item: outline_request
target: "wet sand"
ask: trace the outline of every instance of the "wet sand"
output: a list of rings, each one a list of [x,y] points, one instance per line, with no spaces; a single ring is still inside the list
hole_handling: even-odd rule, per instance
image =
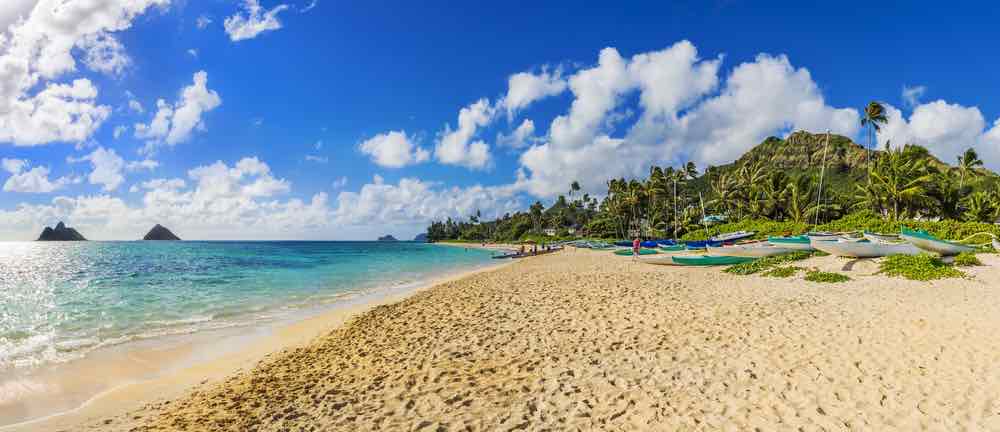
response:
[[[142,419],[142,413],[123,415],[135,411],[150,403],[181,397],[195,387],[218,381],[232,374],[249,369],[268,356],[302,346],[342,325],[349,319],[376,306],[398,301],[437,284],[487,270],[483,268],[449,274],[419,283],[382,288],[367,292],[352,293],[335,303],[313,309],[306,309],[281,321],[257,326],[231,328],[134,342],[96,351],[83,359],[38,369],[0,381],[0,426],[0,432],[105,429],[107,419],[116,416],[136,421]]]
[[[440,284],[396,303],[378,306],[300,347],[270,355],[254,366],[184,393],[74,430],[200,431],[455,430],[1000,430],[1000,256],[981,255],[987,266],[968,270],[971,278],[916,282],[873,275],[874,267],[866,263],[855,265],[833,257],[814,258],[799,265],[841,271],[855,279],[842,285],[805,282],[801,275],[788,279],[728,275],[716,269],[652,266],[604,252],[570,251],[515,261],[512,265]]]

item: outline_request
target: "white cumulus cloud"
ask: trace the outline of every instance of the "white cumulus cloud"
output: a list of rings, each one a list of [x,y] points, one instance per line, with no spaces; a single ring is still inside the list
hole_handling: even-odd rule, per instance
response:
[[[23,146],[46,144],[52,142],[81,142],[87,140],[109,116],[110,108],[96,103],[98,91],[90,80],[81,78],[68,82],[58,81],[66,74],[77,70],[74,48],[81,48],[84,65],[94,70],[115,74],[119,73],[129,64],[124,49],[111,34],[129,28],[134,18],[153,6],[167,6],[170,0],[40,0],[29,10],[23,2],[12,3],[11,15],[24,18],[2,29],[0,51],[0,140]]]
[[[285,4],[280,4],[269,10],[264,9],[260,4],[258,0],[244,0],[239,11],[235,14],[225,19],[224,26],[226,32],[232,41],[239,41],[254,38],[263,32],[276,30],[281,28],[282,24],[277,18],[278,14],[289,7]]]
[[[498,134],[496,142],[499,146],[517,149],[525,147],[533,143],[537,139],[534,136],[535,128],[534,123],[531,119],[526,119],[510,134]]]
[[[429,159],[429,152],[415,144],[413,138],[407,135],[405,131],[390,131],[375,136],[364,141],[360,144],[359,149],[362,153],[369,156],[373,162],[380,166],[390,168],[399,168],[424,162]]]
[[[474,140],[479,128],[488,125],[492,120],[497,109],[489,104],[489,100],[484,98],[460,110],[458,120],[458,129],[452,130],[448,124],[441,133],[434,152],[436,159],[443,164],[458,165],[473,169],[484,169],[490,165],[491,157],[488,144],[481,140]]]
[[[883,147],[888,140],[895,146],[906,144],[917,144],[925,147],[938,158],[947,163],[955,163],[958,156],[968,148],[976,149],[986,166],[995,170],[1000,169],[1000,118],[987,128],[987,122],[978,107],[965,106],[940,100],[914,106],[910,116],[906,119],[899,109],[890,105],[886,106],[887,123],[883,125],[877,135],[879,145]]]
[[[68,178],[64,176],[51,182],[48,177],[50,172],[49,167],[38,166],[27,170],[30,165],[29,161],[21,159],[12,159],[4,158],[1,162],[4,170],[11,174],[5,182],[3,186],[3,191],[7,192],[28,193],[51,193],[61,188],[72,181]]]
[[[147,140],[146,152],[151,152],[159,144],[165,144],[171,146],[187,141],[195,129],[199,129],[204,127],[202,119],[203,114],[216,108],[222,103],[221,97],[213,90],[208,89],[207,84],[208,76],[205,71],[199,71],[193,75],[193,83],[182,90],[178,101],[172,105],[161,99],[157,101],[157,111],[149,124],[136,123],[134,127],[136,137]]]
[[[567,83],[561,76],[561,70],[557,69],[553,72],[543,71],[538,74],[527,72],[522,72],[511,75],[508,79],[508,91],[502,100],[502,104],[506,111],[509,120],[513,118],[516,112],[525,108],[536,101],[549,96],[558,95],[567,89]]]

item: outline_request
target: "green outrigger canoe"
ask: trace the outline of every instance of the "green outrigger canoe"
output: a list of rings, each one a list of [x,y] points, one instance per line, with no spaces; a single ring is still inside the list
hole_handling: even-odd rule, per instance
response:
[[[632,249],[621,249],[614,252],[615,255],[624,256],[632,256],[633,254]],[[639,255],[651,255],[660,253],[656,249],[648,249],[644,248],[639,250]]]
[[[660,251],[669,252],[676,252],[685,251],[686,249],[685,245],[683,244],[677,244],[675,245],[665,246],[661,246],[659,247]]]
[[[970,252],[975,250],[974,247],[951,241],[943,240],[937,238],[922,230],[913,230],[903,227],[901,227],[900,237],[904,240],[923,250],[940,254],[942,256],[952,256],[964,252]]]
[[[673,264],[684,266],[718,266],[739,264],[755,260],[757,258],[751,257],[727,256],[697,255],[692,256],[671,256]]]

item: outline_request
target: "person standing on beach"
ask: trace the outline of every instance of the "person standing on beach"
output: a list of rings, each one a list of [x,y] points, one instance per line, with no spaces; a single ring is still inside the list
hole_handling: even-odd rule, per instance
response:
[[[633,258],[635,258],[639,256],[640,246],[641,245],[639,237],[635,237],[632,244],[633,244]]]

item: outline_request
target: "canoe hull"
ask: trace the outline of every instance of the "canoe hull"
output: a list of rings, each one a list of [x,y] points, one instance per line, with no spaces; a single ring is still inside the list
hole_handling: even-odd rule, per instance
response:
[[[972,247],[934,238],[927,233],[909,230],[904,228],[899,236],[922,250],[936,253],[942,256],[953,256],[963,252],[971,252],[976,250]]]
[[[816,250],[811,246],[809,236],[804,236],[782,237],[770,237],[767,242],[773,246],[787,248],[799,251],[811,251]]]
[[[836,256],[856,258],[875,258],[893,255],[916,255],[922,252],[919,248],[909,243],[884,244],[860,241],[814,240],[810,243],[816,249]]]
[[[739,231],[737,232],[727,233],[716,236],[710,237],[708,241],[719,242],[730,242],[751,237],[755,234],[755,232],[749,231]]]

